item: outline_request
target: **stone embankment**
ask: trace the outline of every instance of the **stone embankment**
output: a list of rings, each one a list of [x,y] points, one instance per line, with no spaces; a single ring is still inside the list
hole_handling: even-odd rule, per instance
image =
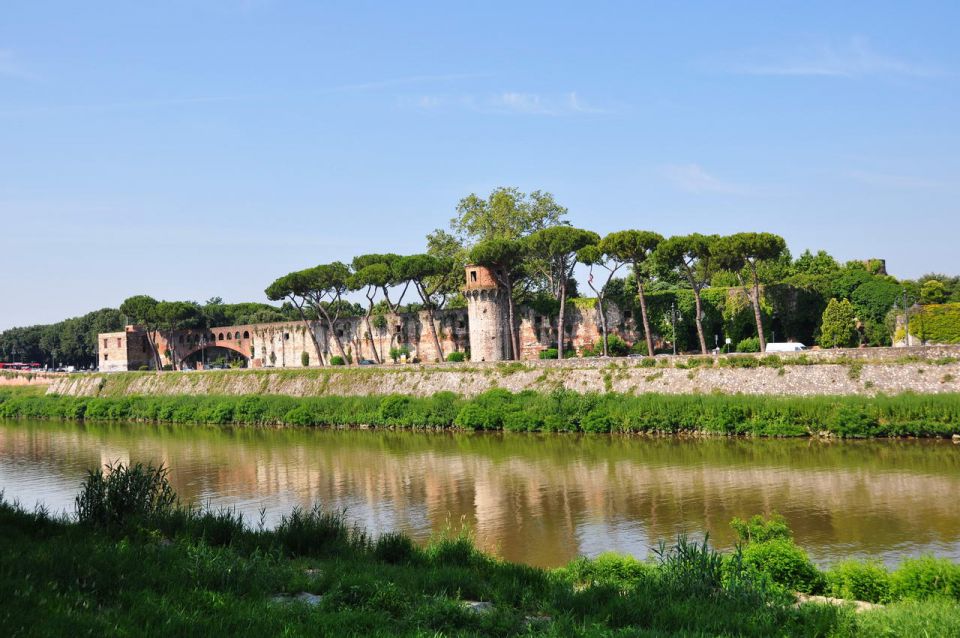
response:
[[[599,392],[688,394],[709,393],[797,396],[960,392],[960,346],[910,349],[894,348],[812,352],[799,355],[787,354],[776,356],[745,355],[708,357],[684,356],[649,359],[625,358],[471,364],[404,365],[292,370],[244,370],[166,373],[140,372],[71,375],[53,380],[47,393],[81,396],[165,395],[220,394],[228,395],[273,394],[296,396],[401,394],[425,397],[444,390],[471,397],[495,387],[517,392],[524,390],[549,391],[559,387],[578,392]]]

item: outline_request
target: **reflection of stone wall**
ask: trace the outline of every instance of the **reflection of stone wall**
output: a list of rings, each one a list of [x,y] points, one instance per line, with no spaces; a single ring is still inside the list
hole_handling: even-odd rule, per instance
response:
[[[960,512],[948,495],[960,491],[960,466],[954,446],[947,442],[835,442],[660,439],[518,435],[464,435],[342,431],[233,431],[115,426],[58,427],[0,426],[0,475],[9,499],[40,494],[69,508],[85,470],[115,459],[168,463],[176,491],[188,502],[239,507],[250,523],[256,524],[259,507],[266,507],[269,526],[295,505],[308,507],[317,501],[332,509],[347,508],[348,518],[364,523],[374,533],[403,528],[423,542],[447,526],[469,525],[484,548],[512,560],[551,566],[567,562],[579,553],[618,550],[644,556],[659,538],[670,540],[678,531],[709,532],[716,545],[729,548],[735,540],[728,524],[731,517],[778,511],[786,515],[799,543],[820,560],[832,560],[856,552],[895,561],[902,547],[960,558]]]

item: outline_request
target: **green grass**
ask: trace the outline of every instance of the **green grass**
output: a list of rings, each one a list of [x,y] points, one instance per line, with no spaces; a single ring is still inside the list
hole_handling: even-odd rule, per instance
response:
[[[404,395],[295,397],[271,395],[224,396],[208,395],[90,397],[42,395],[34,388],[0,389],[0,417],[172,423],[315,426],[345,426],[362,425],[391,428],[436,429],[617,432],[632,433],[650,432],[663,433],[698,432],[724,435],[809,436],[825,432],[841,437],[948,437],[960,431],[960,394],[794,397],[748,395],[593,394],[557,389],[548,393],[529,391],[515,393],[496,388],[469,399],[444,391],[425,398]],[[647,376],[648,382],[658,378],[659,372]],[[589,416],[590,428],[583,427]]]
[[[374,539],[339,512],[294,510],[273,531],[247,525],[234,511],[200,511],[157,496],[170,494],[163,469],[135,464],[130,468],[115,467],[106,478],[92,471],[82,492],[104,507],[106,516],[53,517],[0,500],[0,624],[6,636],[103,635],[170,636],[344,635],[349,636],[835,636],[955,636],[960,624],[959,594],[928,578],[931,565],[940,576],[960,567],[932,560],[895,572],[889,577],[918,587],[901,591],[900,602],[857,616],[848,608],[809,604],[795,608],[793,596],[774,575],[784,563],[772,546],[762,553],[773,561],[751,565],[739,551],[722,555],[707,544],[682,538],[656,549],[656,559],[646,562],[613,554],[581,559],[551,571],[503,561],[479,552],[468,535],[441,533],[424,547],[395,531]],[[756,518],[740,525],[752,545],[790,546],[789,529]],[[302,591],[322,596],[318,605],[275,601],[276,594],[294,595]],[[463,601],[490,601],[492,609],[482,614],[466,610]]]

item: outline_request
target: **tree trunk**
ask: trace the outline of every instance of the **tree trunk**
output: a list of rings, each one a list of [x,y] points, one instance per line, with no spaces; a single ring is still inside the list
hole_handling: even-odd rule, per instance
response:
[[[700,292],[699,288],[694,288],[695,304],[695,322],[697,330],[701,352],[701,354],[706,355],[707,353],[707,348],[702,323],[702,308]]]
[[[648,352],[648,356],[654,356],[653,343],[648,316],[643,282],[638,279],[638,291],[640,302],[642,322],[647,348]]]
[[[601,327],[601,334],[603,353],[604,358],[609,356],[608,349],[608,337],[607,324],[602,297],[598,297],[597,303]]]
[[[321,366],[325,366],[326,364],[323,354],[323,351],[320,346],[315,334],[309,321],[306,317],[301,307],[295,303],[293,304],[297,309],[303,323],[315,347],[318,360]]]
[[[373,355],[374,361],[378,364],[382,363],[382,361],[376,347],[376,344],[373,335],[372,326],[370,320],[370,314],[367,314],[365,318],[365,323],[367,330],[367,334],[369,338],[371,349]]]
[[[328,328],[333,338],[341,357],[343,358],[345,365],[348,359],[346,351],[345,351],[341,340],[329,315],[326,310],[319,306],[320,308]]]
[[[564,324],[566,289],[566,282],[565,280],[561,282],[560,304],[558,318],[557,336],[558,346],[558,360],[562,360],[564,357],[564,341],[565,335]]]
[[[506,288],[506,293],[508,297],[508,313],[509,329],[511,349],[511,360],[520,360],[519,340],[514,317],[515,306],[513,296],[513,290],[512,283],[508,278]]]
[[[766,351],[766,341],[763,326],[762,315],[759,300],[759,282],[754,269],[753,274],[751,301],[753,306],[758,333],[758,337],[760,346],[760,352],[763,353]]]
[[[438,359],[440,361],[444,361],[444,354],[441,346],[435,324],[435,318],[432,304],[428,303],[426,311],[428,316],[428,320],[431,333],[435,346]]]

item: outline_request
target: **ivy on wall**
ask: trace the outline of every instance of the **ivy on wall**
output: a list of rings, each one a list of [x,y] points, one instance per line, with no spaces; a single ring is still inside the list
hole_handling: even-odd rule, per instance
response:
[[[960,344],[960,303],[950,303],[948,304],[934,304],[922,306],[920,311],[910,315],[910,333],[924,342],[938,344]]]

